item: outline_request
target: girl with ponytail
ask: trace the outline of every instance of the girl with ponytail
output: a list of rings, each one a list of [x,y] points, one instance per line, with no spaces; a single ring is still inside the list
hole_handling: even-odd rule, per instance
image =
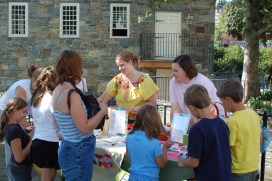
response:
[[[31,142],[32,132],[29,136],[27,133],[19,124],[22,121],[26,119],[27,107],[27,103],[23,99],[18,97],[14,97],[9,100],[7,104],[6,108],[2,113],[1,119],[0,134],[0,141],[4,141],[2,140],[5,139],[6,143],[10,146],[12,151],[10,160],[7,166],[7,173],[9,178],[14,181],[20,180],[29,181],[31,180],[31,162],[29,156],[32,140]]]

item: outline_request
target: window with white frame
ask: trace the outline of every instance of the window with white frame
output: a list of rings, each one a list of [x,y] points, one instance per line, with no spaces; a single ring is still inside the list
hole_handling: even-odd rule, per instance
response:
[[[80,9],[79,3],[61,3],[60,6],[60,37],[63,38],[78,38],[79,36],[79,7]]]
[[[130,28],[129,30],[130,14],[130,4],[116,4],[114,3],[110,5],[110,37],[113,38],[129,38],[129,34]]]
[[[9,3],[9,37],[28,37],[28,3]]]

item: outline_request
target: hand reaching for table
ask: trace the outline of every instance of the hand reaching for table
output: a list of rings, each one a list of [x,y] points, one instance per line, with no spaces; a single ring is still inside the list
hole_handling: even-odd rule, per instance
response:
[[[175,143],[173,142],[169,139],[164,143],[163,148],[168,149]]]
[[[179,157],[178,160],[178,166],[180,167],[184,167],[185,165],[185,163],[186,159],[181,157]]]

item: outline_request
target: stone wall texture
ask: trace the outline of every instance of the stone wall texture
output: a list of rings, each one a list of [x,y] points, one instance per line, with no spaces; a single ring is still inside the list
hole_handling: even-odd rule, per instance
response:
[[[14,82],[19,79],[27,77],[27,69],[30,65],[35,64],[44,67],[55,64],[56,57],[65,49],[72,49],[80,53],[84,61],[83,70],[83,75],[86,79],[90,90],[98,94],[103,90],[106,84],[118,71],[114,58],[117,54],[125,49],[139,55],[139,38],[141,33],[155,33],[155,21],[153,16],[143,23],[138,23],[138,16],[143,16],[147,9],[146,5],[146,1],[140,0],[67,0],[29,0],[23,1],[28,3],[29,15],[28,37],[22,38],[8,37],[9,11],[9,2],[15,1],[0,0],[0,81],[0,89],[6,89]],[[214,7],[206,0],[191,0],[183,4],[169,5],[160,9],[162,11],[171,11],[182,12],[182,32],[195,33],[195,27],[203,26],[206,30],[205,37],[208,44],[213,45],[214,27]],[[80,38],[59,38],[59,15],[60,3],[80,3]],[[110,38],[110,3],[130,3],[130,38]],[[187,23],[186,18],[189,15],[194,17],[192,23]],[[204,68],[210,62],[200,62]]]

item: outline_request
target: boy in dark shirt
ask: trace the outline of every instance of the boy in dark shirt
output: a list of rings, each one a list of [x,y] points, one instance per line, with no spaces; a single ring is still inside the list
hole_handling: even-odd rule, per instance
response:
[[[229,130],[225,122],[220,118],[214,115],[210,110],[210,99],[207,90],[203,86],[195,84],[188,88],[185,93],[184,97],[184,101],[190,110],[193,115],[198,119],[201,119],[198,123],[192,126],[189,133],[188,148],[189,159],[179,158],[178,165],[182,167],[191,167],[195,169],[196,180],[207,181],[205,180],[214,181],[231,181],[231,156],[229,144]]]

